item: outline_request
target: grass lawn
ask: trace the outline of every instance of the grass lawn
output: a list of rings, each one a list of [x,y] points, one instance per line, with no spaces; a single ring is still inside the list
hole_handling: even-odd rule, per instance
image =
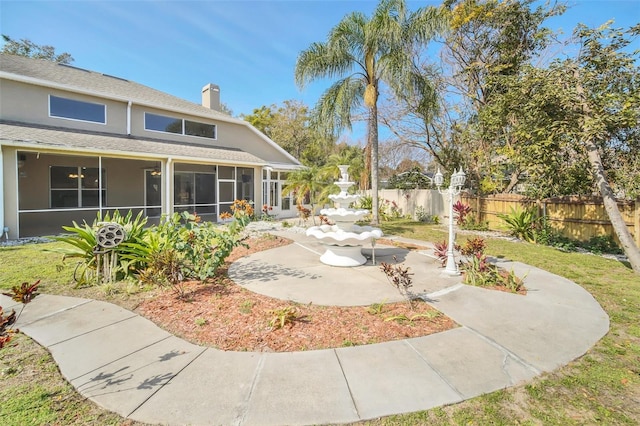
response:
[[[640,425],[640,278],[622,263],[597,256],[562,252],[552,248],[500,239],[488,239],[488,254],[530,264],[575,281],[592,294],[610,316],[611,331],[583,357],[556,371],[537,378],[524,385],[495,392],[454,405],[406,415],[393,416],[359,424],[376,425],[515,425],[582,425],[587,424]],[[48,353],[24,335],[16,338],[17,345],[0,351],[0,424],[67,424],[88,425],[116,424],[139,425],[102,410],[76,393],[61,376]],[[56,243],[0,248],[0,287],[5,289],[25,281],[43,280],[41,292],[99,298],[130,307],[137,295],[129,296],[125,290],[117,295],[94,288],[75,290],[72,283],[73,264],[59,268],[61,258],[59,254],[42,251],[54,247]],[[448,236],[445,227],[399,221],[382,224],[385,233],[430,241],[442,241]],[[463,242],[467,236],[459,235],[458,241]]]

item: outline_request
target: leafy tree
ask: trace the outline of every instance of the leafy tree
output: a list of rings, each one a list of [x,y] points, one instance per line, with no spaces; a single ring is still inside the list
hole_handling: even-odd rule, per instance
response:
[[[409,170],[404,171],[398,174],[394,174],[389,180],[388,184],[389,188],[406,189],[418,189],[416,188],[426,189],[432,187],[432,181],[423,172],[420,166],[415,166]]]
[[[503,93],[493,96],[491,101],[480,112],[480,119],[486,129],[494,129],[505,134],[503,147],[499,151],[507,162],[528,175],[530,191],[537,196],[599,193],[617,236],[635,271],[640,271],[640,254],[618,210],[615,194],[637,197],[639,179],[637,160],[640,149],[640,69],[637,65],[640,53],[627,49],[633,38],[640,34],[640,24],[626,31],[609,28],[608,24],[594,30],[581,25],[574,31],[581,47],[577,57],[554,61],[547,69],[523,68],[519,74],[502,79]]]
[[[221,112],[222,112],[230,116],[233,116],[233,110],[226,104],[221,102],[220,107]]]
[[[44,45],[38,45],[27,39],[15,40],[8,36],[9,35],[2,34],[2,38],[4,42],[1,53],[28,57],[36,59],[43,59],[63,64],[71,64],[74,60],[70,53],[66,53],[56,54],[54,46]]]
[[[300,101],[286,100],[280,105],[263,106],[253,110],[253,114],[241,116],[247,121],[270,138],[289,153],[307,165],[314,164],[320,166],[326,162],[327,152],[332,152],[334,145],[333,138],[325,137],[311,125],[308,107]]]
[[[489,132],[479,117],[483,108],[506,90],[504,84],[508,77],[517,75],[548,47],[553,40],[551,31],[542,25],[548,18],[564,13],[565,7],[560,4],[540,4],[534,0],[457,0],[444,3],[449,7],[451,28],[444,41],[443,60],[447,76],[446,89],[457,98],[458,104],[450,117],[452,128],[458,127],[458,132],[450,135],[464,144],[465,162],[468,170],[470,183],[477,185],[482,192],[508,192],[516,183],[521,171],[509,164],[499,161],[500,156],[499,149],[514,143],[513,134],[509,132]],[[454,149],[458,143],[451,143]],[[508,178],[505,185],[505,173]]]
[[[270,107],[264,106],[259,107],[261,108],[255,108],[251,114],[247,115],[241,115],[241,118],[248,122],[252,125],[257,129],[268,137],[271,137],[271,130],[274,124],[275,120],[275,114]]]
[[[314,43],[299,55],[295,70],[296,83],[302,87],[314,80],[323,78],[338,79],[320,98],[315,108],[316,121],[334,132],[351,127],[351,121],[356,108],[364,106],[368,112],[367,127],[367,146],[370,152],[370,164],[373,210],[373,222],[378,223],[378,116],[377,107],[381,81],[398,91],[409,83],[413,72],[412,47],[415,42],[426,42],[444,25],[438,9],[424,8],[408,14],[404,0],[381,0],[370,18],[359,12],[354,12],[346,16],[330,31],[326,42]]]
[[[610,29],[608,24],[592,30],[580,24],[576,30],[576,34],[580,41],[581,49],[577,58],[564,61],[557,65],[564,70],[565,105],[571,113],[574,141],[580,147],[585,150],[597,188],[603,199],[605,209],[624,250],[635,272],[640,274],[640,250],[635,244],[618,209],[616,198],[607,173],[607,160],[610,152],[632,153],[636,158],[640,152],[640,79],[640,51],[630,52],[626,49],[631,42],[631,38],[640,36],[640,23],[628,30]]]

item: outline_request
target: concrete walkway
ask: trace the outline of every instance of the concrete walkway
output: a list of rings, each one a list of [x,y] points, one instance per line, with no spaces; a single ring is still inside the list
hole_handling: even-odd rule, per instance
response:
[[[524,296],[460,285],[460,278],[443,276],[427,252],[409,251],[394,247],[376,246],[376,261],[390,261],[394,255],[414,272],[413,290],[459,324],[459,328],[429,336],[371,345],[292,353],[228,352],[197,346],[177,338],[134,313],[105,302],[43,294],[26,306],[17,327],[50,350],[63,375],[86,397],[124,417],[148,423],[184,425],[303,425],[352,422],[450,404],[517,384],[557,368],[584,354],[609,330],[609,318],[589,293],[571,281],[525,264],[508,262],[499,264],[524,276],[528,294]],[[371,260],[364,266],[346,269],[324,266],[317,261],[323,247],[300,234],[286,233],[296,243],[250,256],[235,263],[229,272],[233,279],[253,291],[281,298],[323,305],[365,305],[375,302],[398,300],[398,294]],[[7,310],[21,308],[8,298],[0,295],[0,304]],[[364,250],[373,258],[372,249]]]

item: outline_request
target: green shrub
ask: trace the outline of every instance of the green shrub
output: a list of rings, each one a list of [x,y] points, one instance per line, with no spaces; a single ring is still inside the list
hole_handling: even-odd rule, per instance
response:
[[[293,306],[288,306],[280,308],[271,310],[268,312],[271,316],[271,317],[268,323],[271,328],[275,330],[276,329],[283,328],[285,325],[290,324],[300,319],[300,313],[297,307]]]
[[[611,235],[606,235],[602,236],[595,236],[591,237],[589,241],[580,245],[583,247],[583,248],[595,254],[623,254],[623,251],[615,241]]]
[[[470,213],[466,215],[464,222],[460,224],[460,228],[466,230],[485,231],[489,230],[488,222],[480,222],[477,217],[474,213]]]
[[[539,220],[536,211],[534,207],[518,210],[511,207],[511,212],[508,214],[500,214],[497,216],[504,220],[510,232],[510,234],[520,239],[530,242],[535,242],[536,228]]]
[[[52,249],[52,251],[63,254],[63,261],[70,258],[77,258],[79,262],[74,278],[78,286],[95,284],[96,269],[98,261],[97,252],[99,248],[96,235],[102,224],[106,222],[118,223],[124,229],[126,236],[122,244],[109,249],[110,253],[114,253],[116,261],[113,272],[117,280],[132,276],[145,264],[134,260],[130,253],[133,247],[143,244],[147,231],[146,227],[147,217],[143,216],[141,211],[134,219],[132,211],[129,211],[127,215],[123,216],[116,210],[112,215],[107,212],[103,217],[99,212],[91,225],[84,222],[81,226],[74,221],[72,226],[61,227],[70,234],[53,238],[71,246],[71,248]]]
[[[55,238],[60,241],[69,244],[73,248],[55,249],[64,255],[63,260],[69,258],[79,258],[80,262],[75,275],[77,285],[94,284],[98,259],[98,247],[96,234],[102,222],[114,222],[122,226],[126,233],[125,241],[107,251],[118,261],[113,266],[115,278],[119,280],[135,276],[149,283],[154,276],[159,280],[158,285],[167,285],[176,286],[178,282],[188,278],[206,279],[214,276],[234,248],[241,244],[240,235],[241,231],[250,221],[253,215],[253,209],[245,200],[236,200],[232,206],[233,221],[223,226],[208,222],[202,223],[198,215],[185,212],[163,217],[159,225],[146,229],[147,218],[140,213],[133,219],[131,211],[123,217],[117,211],[112,215],[98,216],[92,225],[73,222],[73,226],[62,227],[71,234]],[[181,288],[176,288],[178,295],[183,296]],[[176,275],[175,268],[179,268],[180,276]]]
[[[545,215],[539,219],[537,227],[535,231],[535,239],[536,243],[553,247],[565,251],[576,251],[576,243],[570,239],[561,235],[560,233],[551,226]]]

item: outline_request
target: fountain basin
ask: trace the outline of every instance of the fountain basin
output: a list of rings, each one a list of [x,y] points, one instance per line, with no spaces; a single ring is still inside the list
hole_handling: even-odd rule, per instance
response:
[[[334,208],[322,209],[320,213],[335,222],[339,222],[351,224],[358,221],[363,219],[366,215],[370,214],[368,210],[361,210],[347,209],[340,207],[342,208]]]
[[[374,239],[381,238],[383,234],[381,230],[370,226],[364,226],[352,225],[350,230],[345,230],[335,225],[322,225],[309,228],[306,232],[306,236],[313,236],[326,246],[326,251],[320,258],[321,262],[328,265],[333,266],[349,267],[358,266],[366,263],[366,258],[361,254],[361,249],[364,244],[370,243]]]

